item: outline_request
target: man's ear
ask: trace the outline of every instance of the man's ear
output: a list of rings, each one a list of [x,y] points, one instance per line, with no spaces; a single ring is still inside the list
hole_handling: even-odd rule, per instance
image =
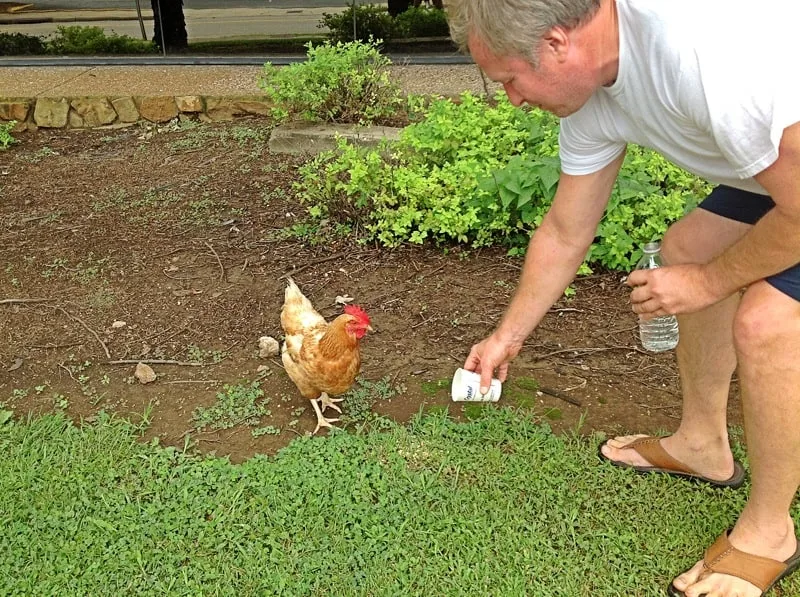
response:
[[[571,43],[567,30],[560,26],[555,26],[547,32],[542,41],[544,51],[548,52],[560,62],[565,60]]]

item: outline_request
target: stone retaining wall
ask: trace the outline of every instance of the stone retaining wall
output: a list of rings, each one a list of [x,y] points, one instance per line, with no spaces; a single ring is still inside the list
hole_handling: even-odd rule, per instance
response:
[[[238,116],[269,114],[271,104],[261,96],[243,96],[225,97],[192,95],[188,96],[153,96],[79,97],[75,98],[63,97],[17,98],[0,97],[0,123],[17,120],[14,132],[44,128],[95,128],[102,127],[113,128],[129,125],[141,120],[163,123],[178,117],[209,122],[231,120]]]

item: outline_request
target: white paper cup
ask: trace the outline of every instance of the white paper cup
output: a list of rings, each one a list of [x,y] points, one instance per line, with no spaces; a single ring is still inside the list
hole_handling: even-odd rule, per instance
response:
[[[459,368],[454,375],[451,388],[451,396],[453,401],[458,402],[462,401],[479,402],[497,402],[500,397],[502,389],[502,383],[497,379],[492,379],[488,392],[483,395],[480,392],[480,375],[474,372]]]

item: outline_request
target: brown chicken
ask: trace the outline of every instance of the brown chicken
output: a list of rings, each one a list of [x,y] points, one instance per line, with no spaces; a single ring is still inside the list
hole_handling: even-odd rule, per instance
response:
[[[343,400],[329,397],[344,393],[352,386],[360,369],[359,341],[371,330],[369,316],[359,306],[349,305],[344,307],[344,312],[329,323],[319,314],[293,281],[289,278],[281,314],[281,324],[286,336],[282,348],[282,361],[287,373],[304,397],[310,400],[317,416],[317,425],[314,434],[322,427],[330,427],[339,419],[326,419],[321,412],[330,407],[342,412],[336,403]]]

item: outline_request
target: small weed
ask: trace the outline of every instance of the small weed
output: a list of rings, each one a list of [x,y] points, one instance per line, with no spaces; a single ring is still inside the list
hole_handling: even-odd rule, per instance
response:
[[[132,426],[140,433],[138,434],[142,434],[150,427],[152,420],[152,415],[154,408],[154,403],[152,400],[147,404],[139,422]]]
[[[259,424],[261,417],[271,415],[270,410],[266,407],[271,399],[265,398],[259,382],[255,381],[248,384],[228,385],[223,385],[223,392],[216,393],[217,402],[209,407],[199,407],[194,411],[192,419],[196,429],[227,429],[242,424],[249,426],[255,426]]]
[[[89,304],[94,308],[99,309],[107,309],[113,306],[116,302],[117,298],[111,289],[104,283],[100,288],[93,293],[88,299]]]
[[[539,387],[539,383],[535,379],[528,377],[521,377],[516,379],[514,383],[519,388],[526,391],[533,392],[538,391]]]
[[[205,350],[195,345],[189,345],[187,348],[187,352],[188,360],[193,362],[219,364],[227,355],[224,351],[218,350]]]
[[[261,198],[262,204],[266,206],[273,200],[281,200],[286,198],[287,194],[285,190],[281,186],[276,188],[262,191]]]
[[[37,163],[48,157],[60,155],[56,151],[50,148],[45,146],[29,155],[22,158],[25,161],[32,163]]]
[[[545,411],[544,416],[549,419],[554,421],[563,419],[563,415],[561,409],[557,408],[550,408]]]
[[[163,187],[149,189],[143,193],[131,195],[123,188],[112,188],[106,192],[104,196],[93,203],[93,209],[98,212],[109,210],[116,210],[126,215],[128,221],[132,223],[149,223],[163,221],[169,214],[167,207],[179,202],[183,199],[182,195]]]
[[[243,126],[236,126],[231,129],[230,134],[239,147],[244,147],[249,141],[260,142],[265,142],[268,134],[267,130],[261,130]]]
[[[492,408],[489,404],[483,403],[465,403],[463,408],[465,416],[470,420],[477,420],[481,418],[486,413],[487,409]]]
[[[184,213],[184,219],[194,224],[206,224],[211,221],[219,205],[215,200],[209,197],[205,192],[201,198],[188,203],[188,206]]]
[[[346,400],[342,403],[346,405],[345,412],[341,417],[342,422],[346,424],[353,423],[365,423],[376,420],[377,416],[372,412],[372,408],[376,401],[390,399],[404,392],[406,388],[401,385],[393,386],[388,376],[376,382],[358,378],[356,386],[342,396]]]
[[[53,393],[53,400],[54,408],[62,410],[66,410],[69,406],[69,402],[68,398],[64,395],[59,393]]]
[[[50,278],[55,276],[58,270],[62,269],[66,270],[68,265],[68,260],[61,258],[55,258],[50,264],[46,265],[41,275],[45,278]]]
[[[17,142],[11,133],[18,121],[10,121],[5,123],[0,123],[0,150],[5,150],[13,144]]]
[[[262,427],[256,428],[251,431],[252,436],[255,438],[265,435],[279,435],[281,432],[280,428],[269,425]]]
[[[27,397],[29,393],[27,389],[17,388],[12,390],[11,397],[12,399],[17,400],[23,399]]]
[[[421,389],[423,393],[429,396],[433,396],[442,390],[449,388],[451,381],[448,379],[439,379],[441,380],[429,381],[425,381],[420,384]]]
[[[109,258],[96,259],[92,253],[86,259],[71,267],[68,260],[60,257],[56,258],[50,263],[46,265],[42,273],[42,277],[47,278],[55,277],[62,269],[73,280],[83,285],[89,285],[102,275],[104,269],[108,264]]]

